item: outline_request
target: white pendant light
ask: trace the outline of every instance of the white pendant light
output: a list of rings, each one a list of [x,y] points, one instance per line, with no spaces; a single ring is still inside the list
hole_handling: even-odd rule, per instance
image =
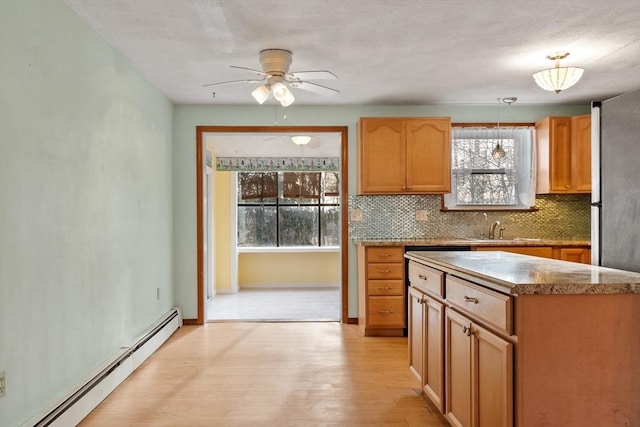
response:
[[[542,89],[558,93],[576,84],[583,75],[584,69],[576,67],[560,67],[560,60],[565,58],[570,54],[567,52],[560,52],[553,55],[548,55],[546,59],[555,60],[555,67],[539,71],[533,75],[534,80]]]

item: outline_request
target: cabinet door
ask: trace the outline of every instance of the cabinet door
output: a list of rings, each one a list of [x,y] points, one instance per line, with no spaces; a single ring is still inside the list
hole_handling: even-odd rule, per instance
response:
[[[573,193],[571,171],[572,167],[571,152],[571,117],[546,117],[535,124],[537,144],[537,178],[536,193],[540,194],[553,193]]]
[[[569,117],[555,117],[550,119],[550,167],[550,188],[551,192],[566,192],[572,190],[572,179],[571,172],[572,168],[571,137],[571,122]]]
[[[453,426],[471,426],[472,420],[471,391],[471,339],[467,332],[472,323],[466,318],[448,308],[445,311],[446,383],[445,416]]]
[[[576,192],[591,192],[591,115],[582,115],[571,117],[572,158],[572,169],[573,187]]]
[[[424,327],[425,322],[424,315],[424,294],[414,288],[409,287],[408,312],[409,326],[408,324],[409,369],[420,382],[420,386],[424,387],[423,376],[423,369],[424,359],[423,355]]]
[[[591,262],[590,250],[585,248],[560,248],[560,259],[565,261],[569,261],[587,264],[590,264]]]
[[[446,417],[453,426],[492,427],[511,427],[513,423],[513,345],[495,334],[478,325],[459,313],[447,308],[445,313],[446,349]]]
[[[424,347],[423,351],[424,357],[423,385],[423,389],[425,393],[442,413],[444,413],[444,307],[442,303],[432,298],[425,296],[423,307],[424,313]]]
[[[451,155],[450,118],[431,118],[429,119],[410,119],[406,121],[406,180],[407,186],[406,191],[412,193],[447,193],[451,191]]]
[[[386,194],[401,193],[405,191],[406,183],[405,177],[406,169],[405,125],[403,119],[375,118],[362,118],[359,122],[358,147],[358,194]]]
[[[513,425],[513,345],[500,337],[476,324],[472,324],[472,385],[472,409],[474,421],[473,426],[509,427]]]

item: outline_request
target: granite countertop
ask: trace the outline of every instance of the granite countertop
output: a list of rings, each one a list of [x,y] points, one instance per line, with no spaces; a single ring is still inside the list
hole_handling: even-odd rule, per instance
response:
[[[475,246],[576,246],[590,246],[590,239],[534,239],[526,238],[504,239],[482,239],[447,237],[439,237],[437,238],[407,238],[387,239],[383,238],[375,239],[353,239],[353,243],[365,246]]]
[[[513,295],[542,294],[640,294],[640,273],[626,271],[577,263],[497,251],[481,252],[455,251],[450,252],[424,251],[411,251],[404,254],[407,258],[504,293]]]

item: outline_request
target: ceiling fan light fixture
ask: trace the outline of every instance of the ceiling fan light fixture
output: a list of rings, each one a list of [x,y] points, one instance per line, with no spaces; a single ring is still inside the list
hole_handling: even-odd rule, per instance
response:
[[[533,74],[533,77],[538,86],[545,90],[551,91],[558,93],[576,84],[582,77],[584,70],[583,68],[575,67],[560,67],[560,60],[565,58],[570,54],[567,52],[561,52],[547,56],[547,59],[555,61],[555,67],[539,71]]]
[[[266,84],[257,88],[250,93],[259,104],[263,104],[268,98],[271,92],[270,89],[270,85]]]
[[[297,135],[291,137],[292,141],[297,145],[304,145],[308,144],[311,140],[311,137],[306,135]]]
[[[272,85],[272,91],[275,99],[279,101],[283,107],[287,107],[293,103],[295,99],[291,92],[283,82],[277,82]]]

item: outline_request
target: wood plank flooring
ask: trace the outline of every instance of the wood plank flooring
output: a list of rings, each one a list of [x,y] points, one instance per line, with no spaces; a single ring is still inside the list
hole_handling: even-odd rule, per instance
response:
[[[85,426],[311,426],[448,426],[446,422],[419,393],[419,385],[407,369],[407,338],[361,337],[356,325],[346,325],[335,322],[303,323],[209,323],[203,326],[186,326],[178,330],[171,338],[79,425]]]

